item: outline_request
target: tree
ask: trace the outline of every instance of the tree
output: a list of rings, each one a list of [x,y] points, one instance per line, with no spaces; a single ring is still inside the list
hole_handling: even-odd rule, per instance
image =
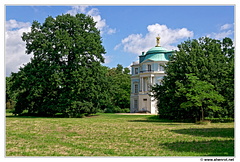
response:
[[[204,121],[204,111],[208,111],[211,110],[215,112],[221,110],[221,107],[216,104],[225,100],[224,99],[222,95],[218,94],[218,92],[214,90],[214,86],[211,84],[205,81],[201,81],[198,77],[194,76],[194,74],[186,74],[187,78],[187,84],[183,84],[178,81],[176,83],[177,87],[179,87],[176,92],[176,95],[180,97],[182,96],[186,96],[187,101],[180,104],[180,107],[186,109],[194,109],[192,114],[196,115],[196,119],[197,118],[199,117],[200,121]]]
[[[6,97],[6,109],[13,110],[15,105],[16,95],[16,91],[15,93],[11,91],[11,87],[13,83],[12,84],[11,78],[13,77],[9,76],[11,77],[6,77],[6,91],[5,89]]]
[[[130,90],[131,86],[130,79],[130,70],[127,68],[123,68],[123,66],[119,64],[118,64],[116,68],[114,68],[108,69],[107,76],[106,76],[108,80],[109,84],[108,90],[109,96],[109,103],[107,107],[107,112],[124,112],[128,110],[129,112],[130,102]]]
[[[33,54],[33,58],[31,58],[31,62],[21,68],[18,73],[13,74],[13,82],[14,80],[13,90],[19,90],[20,93],[17,96],[16,111],[20,113],[25,109],[32,113],[45,114],[52,115],[58,112],[63,113],[70,117],[75,117],[85,113],[89,114],[96,113],[99,108],[98,99],[102,98],[99,92],[103,90],[101,83],[105,72],[101,65],[104,61],[105,50],[102,44],[100,32],[96,27],[96,22],[93,21],[92,17],[81,14],[73,16],[69,14],[60,15],[55,18],[49,16],[42,25],[36,21],[34,21],[31,28],[31,31],[27,33],[23,33],[22,40],[26,42],[26,54]]]
[[[182,109],[180,105],[187,102],[188,100],[186,96],[179,96],[175,94],[178,88],[176,84],[177,80],[180,84],[186,85],[188,81],[186,74],[194,73],[201,81],[205,81],[210,84],[212,84],[217,92],[224,97],[224,101],[218,104],[218,106],[222,107],[222,110],[217,112],[211,111],[207,111],[206,116],[211,117],[234,117],[234,49],[232,40],[229,38],[224,38],[221,42],[221,40],[212,39],[207,37],[203,37],[198,39],[188,40],[178,45],[178,49],[175,54],[171,57],[170,61],[166,64],[165,69],[166,76],[164,78],[161,85],[156,85],[153,89],[153,93],[156,99],[158,99],[158,106],[159,112],[161,117],[173,119],[192,119],[194,115],[194,109]]]

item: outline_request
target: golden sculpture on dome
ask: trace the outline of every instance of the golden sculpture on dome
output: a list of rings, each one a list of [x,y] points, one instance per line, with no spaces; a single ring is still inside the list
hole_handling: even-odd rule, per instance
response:
[[[160,37],[158,33],[158,36],[156,38],[157,45],[154,47],[160,47]]]

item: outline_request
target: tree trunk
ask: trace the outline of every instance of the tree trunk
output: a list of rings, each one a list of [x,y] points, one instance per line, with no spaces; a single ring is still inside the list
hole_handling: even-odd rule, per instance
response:
[[[201,106],[202,116],[201,119],[202,117],[201,121],[204,121],[204,114],[203,107],[202,108]]]

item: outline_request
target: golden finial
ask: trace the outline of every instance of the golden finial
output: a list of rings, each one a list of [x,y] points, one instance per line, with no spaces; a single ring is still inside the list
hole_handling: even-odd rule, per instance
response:
[[[158,36],[156,38],[157,45],[154,47],[160,47],[160,37],[158,33]]]

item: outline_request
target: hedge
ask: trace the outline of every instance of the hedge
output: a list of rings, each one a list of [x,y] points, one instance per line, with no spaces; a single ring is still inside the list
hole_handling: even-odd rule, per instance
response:
[[[213,123],[227,123],[234,122],[234,118],[210,118],[206,117],[205,120],[210,120],[212,124]]]

